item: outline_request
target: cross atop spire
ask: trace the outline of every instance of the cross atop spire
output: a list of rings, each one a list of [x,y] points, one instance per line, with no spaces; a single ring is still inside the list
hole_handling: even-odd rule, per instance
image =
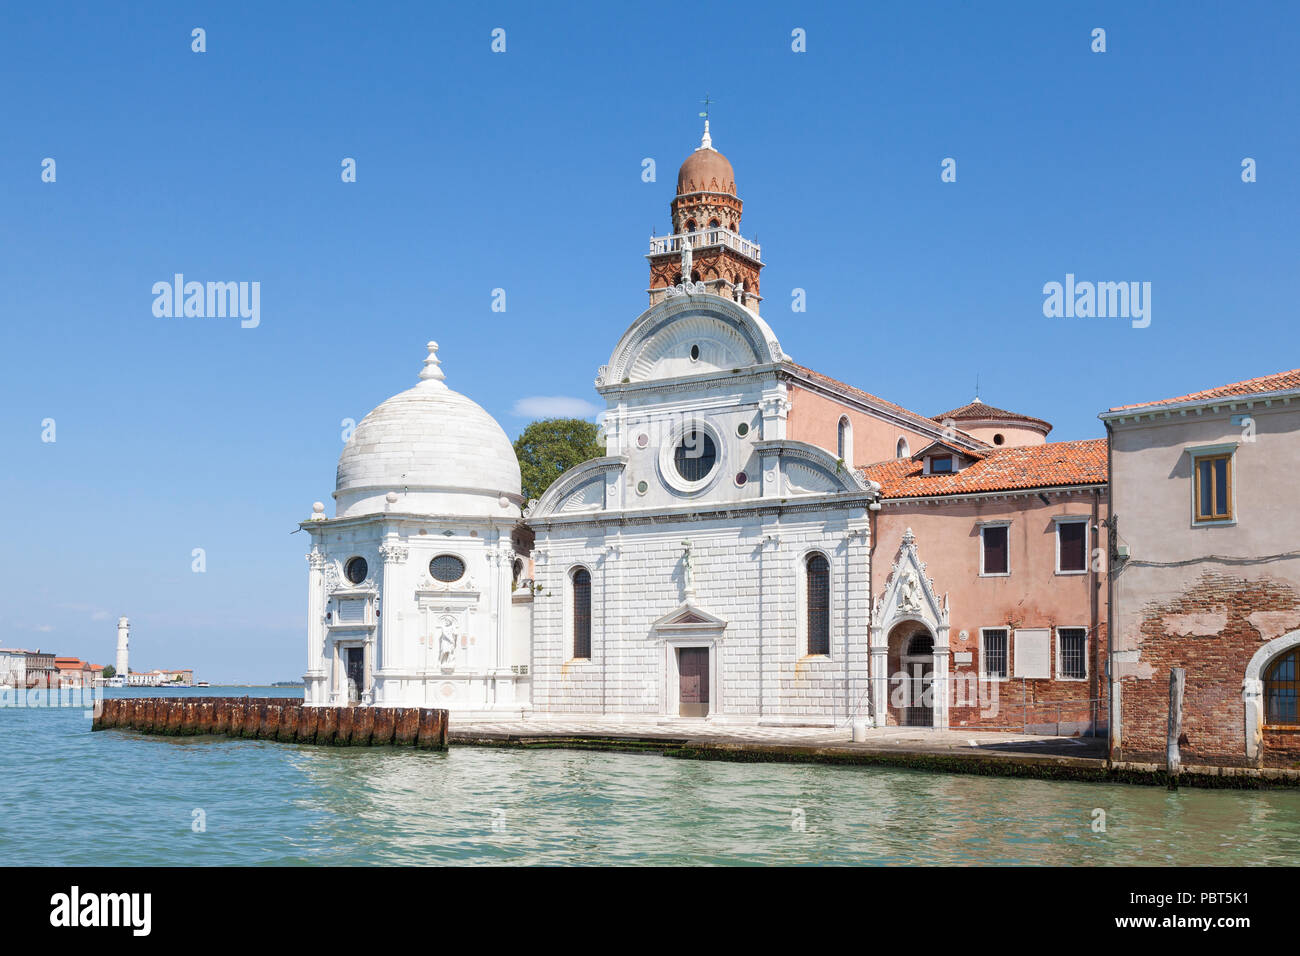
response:
[[[713,149],[712,144],[709,125],[709,107],[713,101],[706,92],[706,96],[701,102],[706,108],[697,115],[705,119],[704,130],[699,150],[708,149]]]

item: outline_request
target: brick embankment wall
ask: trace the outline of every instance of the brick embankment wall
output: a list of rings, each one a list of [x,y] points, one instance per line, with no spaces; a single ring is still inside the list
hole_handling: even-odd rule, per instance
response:
[[[404,707],[396,708],[356,707],[304,707],[301,698],[206,697],[202,698],[123,698],[103,700],[101,713],[94,718],[92,730],[116,728],[169,736],[213,735],[342,746],[414,746],[424,749],[447,749],[448,711],[440,709]]]
[[[1242,686],[1247,666],[1257,651],[1279,629],[1266,627],[1271,616],[1287,622],[1300,618],[1300,595],[1285,582],[1206,573],[1177,600],[1145,606],[1142,617],[1138,674],[1126,673],[1121,678],[1122,733],[1120,746],[1112,755],[1113,760],[1164,763],[1169,705],[1169,678],[1171,667],[1186,669],[1183,729],[1180,752],[1183,764],[1234,767],[1252,766],[1246,751]],[[1265,730],[1258,767],[1293,768],[1300,766],[1300,737],[1285,731]]]

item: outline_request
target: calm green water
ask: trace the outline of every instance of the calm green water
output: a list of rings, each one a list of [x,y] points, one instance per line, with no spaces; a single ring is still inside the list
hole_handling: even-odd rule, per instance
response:
[[[656,756],[460,747],[445,755],[394,749],[333,749],[215,738],[154,738],[113,730],[93,733],[81,710],[6,708],[0,710],[0,863],[117,865],[328,864],[812,864],[1300,864],[1300,792],[1222,792],[1036,782],[884,770],[696,762]],[[212,688],[208,693],[288,696],[293,690]],[[1107,833],[1091,831],[1093,809],[1105,810]],[[206,815],[206,833],[192,831],[194,809]],[[807,828],[791,827],[799,808]]]

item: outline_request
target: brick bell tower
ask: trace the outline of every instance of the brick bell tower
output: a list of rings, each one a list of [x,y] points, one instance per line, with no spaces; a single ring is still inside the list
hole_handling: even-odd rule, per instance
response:
[[[649,301],[651,306],[671,296],[705,291],[728,297],[757,313],[760,305],[759,275],[763,265],[760,245],[743,238],[739,231],[743,205],[738,196],[731,163],[713,147],[706,115],[701,145],[681,164],[677,179],[677,193],[670,206],[673,234],[665,237],[651,237],[648,258],[650,265]]]

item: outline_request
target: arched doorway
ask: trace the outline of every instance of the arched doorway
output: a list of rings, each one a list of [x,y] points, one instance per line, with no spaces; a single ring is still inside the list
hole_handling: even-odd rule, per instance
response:
[[[906,706],[903,714],[905,727],[932,727],[934,723],[933,703],[934,639],[926,632],[915,634],[909,638],[903,657],[904,668],[910,683]]]
[[[935,726],[934,700],[935,644],[934,636],[925,624],[918,621],[902,621],[891,630],[888,643],[889,651],[890,679],[889,683],[890,723],[900,726],[929,728]]]

